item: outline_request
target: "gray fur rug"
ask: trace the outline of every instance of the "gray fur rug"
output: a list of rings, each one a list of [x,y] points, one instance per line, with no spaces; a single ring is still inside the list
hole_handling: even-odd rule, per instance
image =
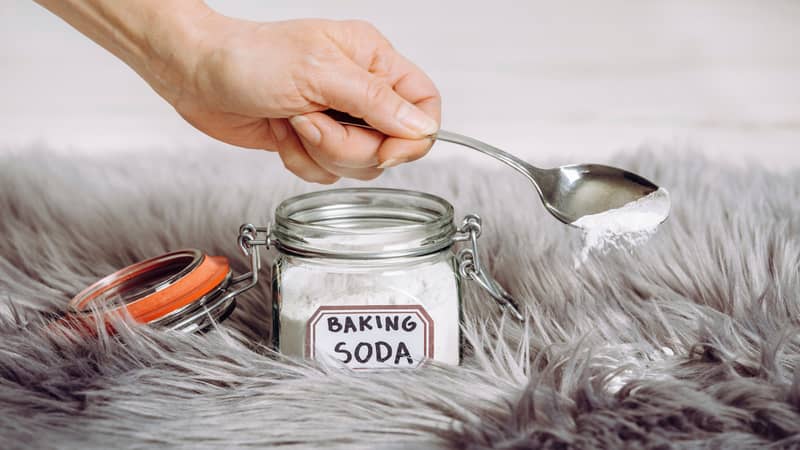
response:
[[[123,328],[118,335],[75,340],[43,330],[46,314],[62,310],[70,297],[94,280],[121,267],[170,250],[191,246],[229,257],[239,273],[247,268],[234,239],[241,222],[267,223],[278,200],[320,187],[302,183],[283,171],[275,154],[219,149],[172,155],[150,151],[113,157],[71,158],[31,150],[0,158],[0,448],[229,448],[277,446],[315,448],[800,448],[800,200],[800,173],[777,175],[755,168],[737,169],[677,156],[674,149],[662,148],[612,160],[671,189],[673,215],[648,244],[634,250],[595,254],[579,269],[572,268],[580,236],[545,213],[523,178],[488,160],[484,170],[423,161],[395,169],[372,184],[428,191],[452,200],[459,214],[481,213],[486,227],[481,239],[492,273],[527,306],[527,324],[503,320],[493,302],[471,285],[465,300],[465,330],[469,342],[462,367],[437,366],[415,371],[370,374],[333,371],[278,356],[268,349],[270,284],[264,282],[241,298],[234,316],[206,335],[178,335],[142,326]]]

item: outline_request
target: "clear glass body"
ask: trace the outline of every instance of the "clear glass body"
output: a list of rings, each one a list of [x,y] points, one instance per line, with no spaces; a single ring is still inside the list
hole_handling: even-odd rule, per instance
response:
[[[402,190],[361,188],[334,190],[303,195],[286,200],[276,210],[273,234],[279,253],[273,264],[273,341],[275,348],[285,354],[344,365],[354,369],[417,368],[429,359],[458,365],[461,352],[461,282],[455,256],[452,251],[455,230],[452,206],[441,198],[427,194]]]
[[[420,307],[430,317],[433,345],[426,358],[457,365],[461,356],[460,316],[461,312],[461,282],[453,254],[449,249],[432,255],[380,261],[307,258],[281,254],[273,263],[273,319],[273,346],[283,354],[310,358],[308,324],[321,307],[347,308],[365,306],[371,307],[404,306]],[[342,362],[363,341],[375,346],[368,336],[339,348],[343,350],[329,355]],[[394,347],[384,354],[391,354],[388,362],[394,362],[398,349]],[[324,360],[326,355],[315,354],[314,359]],[[411,364],[398,364],[399,368],[407,365],[416,367],[416,360]],[[362,357],[370,350],[363,346]],[[351,334],[356,335],[362,330],[353,330]],[[373,348],[373,361],[378,352]],[[327,347],[335,348],[335,342]]]

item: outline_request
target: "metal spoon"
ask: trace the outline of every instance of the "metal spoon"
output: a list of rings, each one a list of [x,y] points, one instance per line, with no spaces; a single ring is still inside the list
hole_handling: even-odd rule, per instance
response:
[[[574,226],[576,221],[582,217],[602,213],[606,211],[623,207],[658,190],[658,186],[637,174],[621,169],[604,165],[590,164],[567,165],[551,169],[542,169],[534,166],[507,152],[473,138],[442,129],[432,138],[469,147],[499,160],[526,176],[536,189],[546,209],[561,222]],[[326,110],[326,114],[340,123],[375,130],[363,120],[335,110]]]

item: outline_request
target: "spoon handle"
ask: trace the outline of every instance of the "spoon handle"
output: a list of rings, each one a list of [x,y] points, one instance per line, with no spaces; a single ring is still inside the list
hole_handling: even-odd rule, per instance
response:
[[[536,180],[532,179],[539,169],[529,164],[515,156],[498,148],[473,138],[446,130],[440,129],[435,136],[436,139],[457,144],[471,148],[496,159],[504,163],[520,172],[536,184]]]
[[[432,139],[454,143],[471,148],[492,157],[497,159],[520,172],[536,184],[534,177],[540,174],[543,170],[533,166],[513,155],[498,148],[473,138],[443,129],[440,129],[436,134],[430,136]],[[356,126],[367,129],[374,130],[376,129],[362,119],[354,117],[346,113],[339,111],[330,109],[323,112],[327,115],[342,124]]]

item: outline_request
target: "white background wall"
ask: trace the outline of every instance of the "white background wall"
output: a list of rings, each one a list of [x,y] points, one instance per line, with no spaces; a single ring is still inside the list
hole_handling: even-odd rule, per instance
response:
[[[473,135],[535,161],[604,161],[614,152],[648,144],[672,144],[725,161],[752,162],[779,169],[800,167],[800,1],[597,1],[567,2],[507,0],[481,1],[436,1],[314,0],[308,1],[214,0],[211,5],[229,15],[268,20],[304,17],[361,18],[374,22],[403,52],[429,72],[444,96],[444,127]],[[29,0],[1,0],[0,15],[0,151],[19,151],[40,143],[69,152],[125,152],[150,147],[179,151],[191,146],[208,146],[211,140],[192,129],[123,64]],[[453,157],[460,150],[440,145],[431,157]]]

